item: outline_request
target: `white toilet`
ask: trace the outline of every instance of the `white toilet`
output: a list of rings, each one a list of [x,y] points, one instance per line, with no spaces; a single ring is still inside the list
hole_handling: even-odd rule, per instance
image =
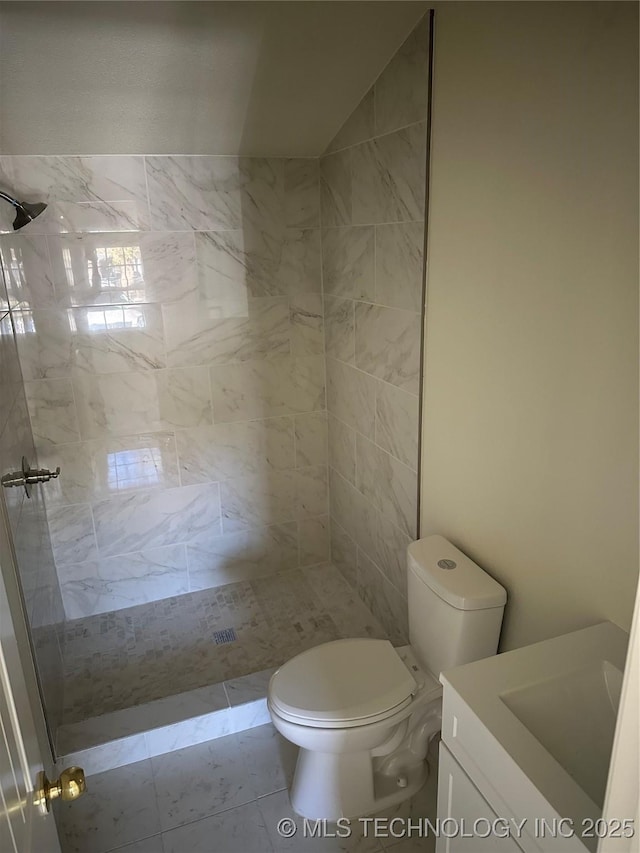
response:
[[[290,796],[294,811],[307,818],[332,820],[369,815],[403,801],[422,787],[428,775],[426,757],[429,743],[441,728],[442,688],[437,678],[443,670],[496,654],[506,597],[506,590],[442,536],[431,536],[410,544],[407,558],[410,645],[396,649],[387,641],[364,638],[328,642],[295,656],[272,675],[268,690],[268,707],[276,730],[300,748]]]

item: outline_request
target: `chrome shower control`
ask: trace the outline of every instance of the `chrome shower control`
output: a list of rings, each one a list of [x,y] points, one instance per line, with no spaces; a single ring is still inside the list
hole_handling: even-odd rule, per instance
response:
[[[60,476],[60,467],[58,466],[53,472],[48,469],[31,469],[28,461],[26,457],[22,457],[22,470],[18,472],[14,472],[6,474],[0,478],[0,481],[5,488],[20,486],[24,486],[27,497],[30,497],[30,491],[29,487],[34,484],[47,482]]]

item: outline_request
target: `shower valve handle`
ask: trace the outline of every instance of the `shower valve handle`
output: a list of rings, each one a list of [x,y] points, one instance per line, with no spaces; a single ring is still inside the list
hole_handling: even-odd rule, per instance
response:
[[[30,488],[33,484],[49,482],[49,480],[58,478],[60,474],[60,469],[59,465],[54,471],[47,469],[31,469],[28,461],[26,457],[22,457],[22,470],[6,474],[0,478],[1,485],[7,488],[19,486],[24,486],[27,497],[30,497]]]

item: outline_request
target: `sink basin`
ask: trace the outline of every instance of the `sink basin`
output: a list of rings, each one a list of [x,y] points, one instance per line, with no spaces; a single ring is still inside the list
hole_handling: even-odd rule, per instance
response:
[[[522,849],[540,850],[534,833],[537,819],[567,818],[577,830],[601,817],[629,636],[614,624],[607,622],[443,672],[439,678],[444,685],[443,737],[452,754],[498,814],[525,820],[530,846]],[[596,850],[597,839],[593,837],[575,838],[572,850]]]
[[[609,661],[600,661],[593,665],[502,693],[500,699],[581,787],[596,804],[603,805],[608,771],[623,680],[623,672]]]

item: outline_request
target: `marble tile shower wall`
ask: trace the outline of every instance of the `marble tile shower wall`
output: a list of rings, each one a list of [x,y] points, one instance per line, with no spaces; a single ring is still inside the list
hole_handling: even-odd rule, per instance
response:
[[[406,546],[417,534],[419,395],[423,297],[423,264],[428,74],[428,18],[415,29],[332,142],[321,162],[322,253],[326,344],[332,558],[396,643],[407,642]]]
[[[48,200],[49,209],[20,233],[0,235],[0,247],[40,465],[62,468],[62,476],[46,488],[48,523],[67,618],[72,619],[327,560],[329,551],[324,345],[321,287],[318,160],[202,156],[14,156],[0,158],[0,180],[20,197]]]

